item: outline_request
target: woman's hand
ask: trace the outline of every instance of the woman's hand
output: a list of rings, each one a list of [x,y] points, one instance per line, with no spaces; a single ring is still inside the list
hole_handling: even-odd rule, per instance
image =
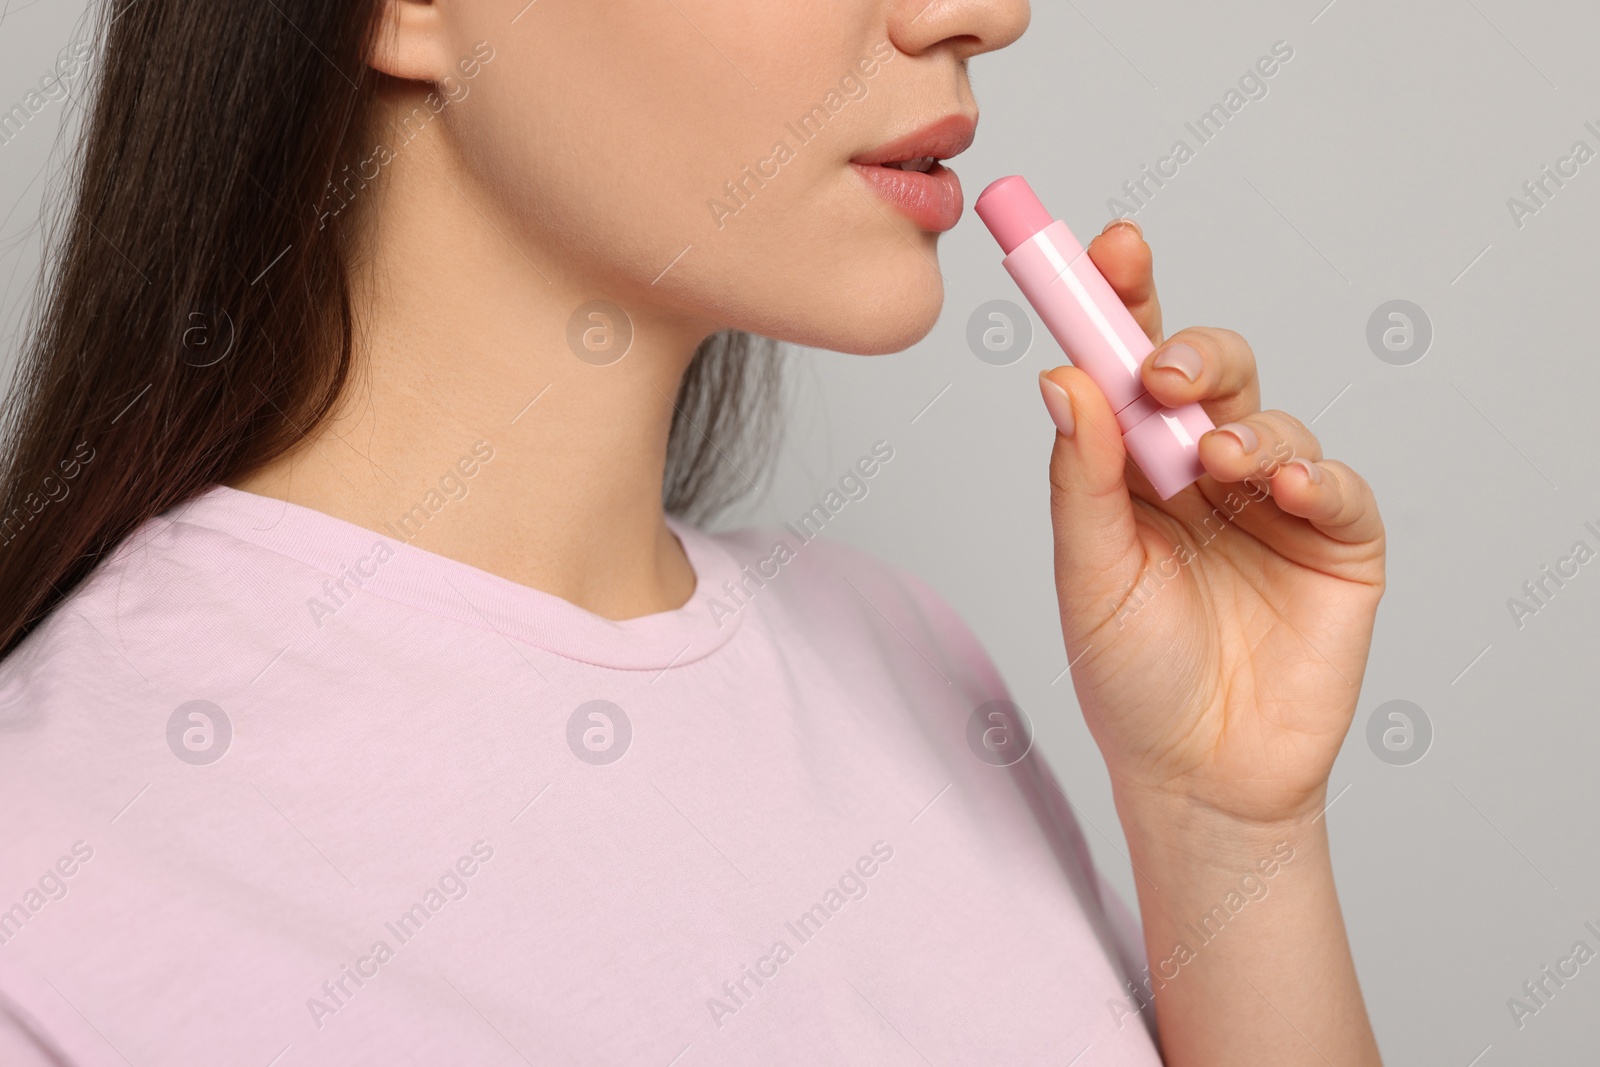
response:
[[[1148,247],[1135,226],[1113,225],[1090,245],[1089,254],[1159,348],[1144,363],[1143,379],[1151,395],[1169,407],[1199,400],[1219,427],[1199,443],[1205,476],[1164,503],[1126,458],[1116,419],[1100,391],[1083,372],[1066,366],[1041,375],[1041,388],[1059,430],[1050,467],[1057,581],[1062,624],[1081,707],[1107,763],[1137,880],[1149,970],[1136,980],[1153,1001],[1164,1063],[1177,1067],[1231,1067],[1236,1064],[1382,1066],[1356,977],[1334,885],[1324,811],[1328,775],[1354,714],[1384,580],[1384,531],[1371,490],[1347,465],[1324,459],[1318,441],[1300,421],[1280,411],[1261,411],[1254,356],[1240,336],[1220,329],[1187,329],[1164,342]]]
[[[1328,776],[1354,714],[1384,580],[1385,529],[1366,481],[1342,463],[1324,458],[1319,442],[1301,421],[1281,411],[1262,411],[1254,354],[1242,338],[1227,330],[1194,327],[1164,340],[1149,248],[1135,225],[1113,223],[1088,249],[1094,261],[1159,348],[1145,361],[1142,378],[1151,395],[1169,407],[1199,400],[1219,428],[1199,441],[1206,476],[1164,503],[1126,457],[1115,416],[1100,391],[1083,371],[1063,366],[1041,376],[1041,387],[1059,428],[1051,468],[1056,574],[1062,625],[1079,701],[1120,795],[1197,805],[1245,823],[1297,822],[1321,812]]]

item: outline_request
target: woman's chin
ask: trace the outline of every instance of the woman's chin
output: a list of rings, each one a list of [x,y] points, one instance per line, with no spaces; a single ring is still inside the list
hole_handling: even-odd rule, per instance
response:
[[[796,343],[846,354],[869,356],[897,353],[910,348],[928,336],[938,322],[944,303],[944,290],[941,277],[934,273],[931,283],[896,287],[890,292],[865,284],[849,297],[826,309],[822,318],[797,331],[806,336],[793,338]]]

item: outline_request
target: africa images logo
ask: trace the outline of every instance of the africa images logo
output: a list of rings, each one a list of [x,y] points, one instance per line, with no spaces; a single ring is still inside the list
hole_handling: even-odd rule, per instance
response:
[[[221,707],[210,701],[200,699],[186,702],[173,711],[167,722],[166,735],[169,748],[178,759],[193,766],[205,766],[220,760],[230,747],[233,735],[231,721]]]

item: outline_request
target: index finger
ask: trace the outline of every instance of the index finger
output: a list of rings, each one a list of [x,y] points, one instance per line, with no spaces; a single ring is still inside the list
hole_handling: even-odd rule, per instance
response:
[[[1143,238],[1142,229],[1132,219],[1123,217],[1111,220],[1101,234],[1090,242],[1087,253],[1153,343],[1159,345],[1163,339],[1162,315],[1153,275],[1153,259],[1151,249]]]

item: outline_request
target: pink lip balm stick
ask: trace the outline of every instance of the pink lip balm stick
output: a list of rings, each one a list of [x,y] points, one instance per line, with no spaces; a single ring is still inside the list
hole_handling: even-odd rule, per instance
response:
[[[1086,372],[1106,396],[1117,416],[1127,452],[1164,501],[1194,482],[1203,472],[1198,453],[1198,439],[1215,426],[1197,402],[1172,409],[1164,408],[1144,390],[1140,374],[1143,361],[1155,348],[1065,223],[1052,218],[1023,177],[1011,176],[991,184],[978,198],[975,209],[1006,253],[1004,265],[1074,365]]]

